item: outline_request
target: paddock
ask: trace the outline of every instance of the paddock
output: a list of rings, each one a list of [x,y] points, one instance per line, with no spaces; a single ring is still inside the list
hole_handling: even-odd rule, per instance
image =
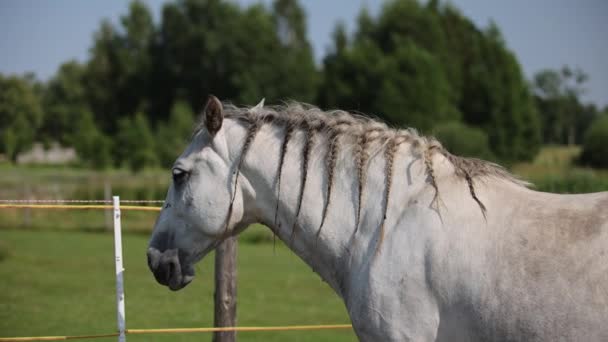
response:
[[[130,301],[122,290],[123,260],[122,249],[121,212],[140,211],[152,213],[161,210],[156,206],[133,205],[157,203],[163,201],[122,201],[116,196],[111,204],[105,200],[83,201],[3,201],[0,205],[0,209],[13,210],[56,210],[67,211],[78,210],[113,211],[114,223],[114,258],[116,273],[116,299],[115,316],[118,317],[116,330],[104,332],[69,334],[74,330],[69,327],[59,330],[51,336],[28,336],[10,337],[0,336],[0,341],[48,341],[94,339],[101,339],[108,340],[117,338],[121,342],[131,335],[164,335],[175,338],[175,334],[231,332],[241,332],[245,333],[264,332],[270,333],[275,332],[306,331],[349,330],[353,327],[349,324],[300,324],[264,326],[235,326],[223,327],[149,328],[145,329],[131,328],[127,325],[130,315],[136,316],[137,313],[125,312],[124,303]],[[129,283],[129,271],[125,270],[124,275],[125,281]],[[211,282],[207,278],[203,281]],[[107,256],[111,255],[108,249]]]

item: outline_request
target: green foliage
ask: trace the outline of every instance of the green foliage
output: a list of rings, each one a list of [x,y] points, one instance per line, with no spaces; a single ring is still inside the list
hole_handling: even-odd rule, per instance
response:
[[[450,77],[456,102],[466,124],[481,128],[488,133],[490,148],[498,158],[508,161],[532,159],[540,147],[540,124],[534,103],[520,67],[514,55],[506,48],[498,28],[493,24],[483,31],[475,27],[470,20],[463,17],[452,7],[446,6],[440,13],[444,29],[449,37],[451,62],[446,61],[446,65],[452,65]]]
[[[470,157],[475,157],[488,160],[495,159],[489,148],[488,141],[488,136],[480,129],[468,126],[459,122],[450,122],[433,127],[433,134],[449,152],[456,155]]]
[[[83,81],[85,71],[84,66],[75,61],[70,61],[61,65],[57,73],[48,83],[43,96],[43,104],[45,115],[40,134],[45,141],[56,141],[67,146],[76,146],[78,142],[76,135],[82,136],[82,130],[81,123],[85,123],[94,125],[94,122],[87,122],[93,119],[86,97]],[[85,130],[90,130],[92,127],[84,127]],[[84,122],[82,116],[87,116]]]
[[[571,69],[565,65],[560,71],[547,69],[538,72],[532,81],[535,93],[535,100],[538,107],[543,128],[543,142],[551,144],[582,144],[584,133],[598,113],[594,105],[583,105],[580,100],[580,95],[584,93],[583,86],[588,77],[581,69]]]
[[[155,139],[151,129],[149,123],[143,113],[139,112],[132,118],[123,118],[118,121],[118,131],[114,148],[115,161],[117,165],[121,165],[128,166],[132,171],[137,172],[142,170],[147,167],[152,167],[158,165],[158,157],[156,151]]]
[[[585,134],[582,153],[580,159],[581,163],[595,167],[602,168],[608,168],[608,115],[603,115],[603,116],[595,120],[591,125]]]
[[[473,145],[455,147],[469,153],[469,147],[486,145],[479,133],[487,137],[489,151],[473,149],[472,153],[508,162],[533,159],[541,142],[578,143],[598,112],[595,107],[582,105],[579,99],[586,76],[583,72],[566,67],[559,71],[544,70],[532,82],[533,96],[515,56],[508,48],[495,24],[481,29],[451,5],[440,1],[388,0],[377,17],[372,17],[364,8],[357,19],[357,29],[350,35],[340,23],[334,31],[332,51],[324,58],[322,73],[317,70],[307,35],[306,16],[298,0],[276,0],[266,5],[241,6],[234,2],[217,0],[181,0],[164,4],[158,24],[154,22],[152,13],[143,1],[132,1],[118,24],[103,20],[93,38],[89,60],[82,64],[72,61],[63,64],[53,78],[43,88],[28,79],[1,78],[0,111],[0,151],[13,159],[37,138],[45,142],[56,141],[75,148],[85,164],[103,169],[113,159],[115,165],[129,165],[133,169],[160,164],[167,166],[176,158],[191,130],[192,109],[200,109],[208,93],[238,104],[253,104],[264,98],[270,103],[291,99],[376,115],[394,125],[415,127],[426,133],[439,126],[440,133],[452,138],[460,128],[475,138]],[[136,141],[146,146],[155,146],[154,139],[162,141],[157,147],[144,147],[126,142]],[[133,116],[138,112],[146,113],[140,120]],[[141,142],[138,136],[142,131],[145,137]],[[463,123],[457,129],[454,122]]]
[[[231,2],[215,1],[188,1],[166,4],[163,10],[160,30],[161,42],[158,55],[158,77],[164,78],[164,85],[157,95],[166,104],[170,104],[178,97],[184,97],[193,108],[200,108],[205,100],[204,94],[212,93],[221,98],[241,103],[255,103],[264,97],[269,101],[274,101],[295,98],[305,101],[311,101],[315,92],[316,74],[311,48],[304,34],[306,30],[303,11],[295,0],[275,1],[271,10],[259,5],[243,8]]]
[[[487,131],[489,144],[493,154],[504,160],[532,159],[540,145],[540,124],[533,100],[516,58],[505,46],[498,28],[493,24],[483,32],[451,6],[430,2],[426,7],[413,0],[394,0],[387,2],[377,18],[372,18],[364,11],[359,15],[359,29],[350,38],[341,26],[336,26],[333,51],[324,59],[324,76],[319,95],[319,101],[323,106],[354,109],[375,114],[394,124],[413,126],[425,131],[441,123],[461,120],[466,124]]]
[[[438,59],[426,50],[418,47],[411,40],[405,40],[395,51],[393,56],[385,58],[383,66],[385,68],[384,73],[387,77],[383,79],[377,90],[378,94],[377,112],[391,123],[414,127],[427,132],[435,123],[450,120],[459,119],[459,112],[449,104],[449,93],[450,89]]]
[[[150,9],[141,1],[132,2],[127,13],[121,18],[119,27],[105,20],[95,35],[84,77],[85,94],[96,122],[105,134],[113,137],[117,132],[119,119],[140,110],[144,111],[153,125],[167,120],[172,107],[177,100],[184,99],[193,108],[201,108],[207,94],[214,94],[223,99],[241,103],[254,103],[265,97],[269,101],[285,100],[291,98],[310,102],[314,99],[318,77],[311,48],[306,36],[305,14],[296,0],[276,0],[270,8],[259,5],[243,7],[231,2],[215,0],[185,0],[164,4],[160,23],[155,26]]]
[[[132,1],[129,7],[129,12],[121,18],[121,27],[115,27],[108,21],[103,21],[99,29],[94,36],[94,41],[91,51],[91,58],[88,63],[85,78],[88,98],[95,115],[96,120],[106,134],[113,135],[116,131],[119,118],[125,115],[131,115],[138,110],[147,107],[153,99],[153,93],[154,87],[167,87],[163,80],[155,80],[154,60],[154,44],[156,36],[156,29],[149,9],[142,1]]]
[[[72,144],[75,148],[78,155],[84,164],[95,169],[104,169],[108,167],[112,164],[111,149],[111,142],[97,127],[94,122],[92,113],[88,110],[82,110],[75,119],[76,121],[72,124],[78,129],[73,134]]]
[[[272,87],[277,87],[277,94],[268,98],[276,100],[290,98],[305,102],[312,102],[315,98],[319,77],[315,64],[312,48],[307,38],[306,14],[297,0],[275,0],[272,7],[272,15],[275,34],[281,43],[278,49],[282,57],[271,64],[281,68],[276,71],[281,79]],[[258,98],[265,97],[262,93]]]
[[[430,54],[412,44],[407,43],[400,47],[394,56],[383,56],[377,46],[370,41],[363,41],[358,47],[342,53],[336,62],[326,59],[326,73],[325,83],[321,93],[322,102],[328,107],[350,108],[377,115],[393,124],[414,126],[423,129],[429,129],[434,122],[451,114],[445,101],[446,84],[442,74],[437,71],[439,66],[437,60]]]
[[[43,118],[43,112],[40,103],[40,98],[36,91],[34,82],[31,78],[11,76],[6,77],[0,74],[0,153],[4,153],[11,161],[16,161],[18,154],[28,149],[34,141],[36,133],[42,122]]]
[[[176,159],[183,151],[187,144],[194,126],[194,115],[189,105],[183,101],[178,101],[173,106],[167,123],[158,126],[158,131],[157,135],[158,139],[158,151],[160,162],[163,167],[170,167]]]

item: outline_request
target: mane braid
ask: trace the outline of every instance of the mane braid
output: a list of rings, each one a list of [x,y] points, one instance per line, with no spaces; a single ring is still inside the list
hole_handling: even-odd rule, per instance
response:
[[[486,208],[484,204],[480,201],[475,192],[474,187],[473,179],[468,172],[465,171],[465,179],[467,182],[471,196],[476,201],[479,206],[483,216],[486,221],[487,221],[486,212]]]
[[[424,153],[424,162],[428,175],[430,179],[430,183],[433,188],[435,192],[434,196],[431,202],[431,208],[434,205],[440,217],[441,217],[439,210],[439,191],[432,163],[431,154],[431,149],[427,149]]]
[[[378,241],[375,252],[375,254],[378,254],[384,239],[384,229],[386,220],[387,212],[389,206],[390,194],[392,183],[393,171],[394,167],[394,157],[398,147],[395,137],[389,137],[388,140],[385,151],[386,164],[385,169],[386,178],[385,183],[384,204],[383,212]]]
[[[283,167],[288,144],[293,132],[294,127],[291,123],[287,123],[286,128],[285,135],[283,139],[280,151],[279,162],[277,177],[277,198],[275,210],[275,214],[274,223],[277,228],[278,221],[278,217],[280,197],[280,193],[282,174],[282,169]]]
[[[316,238],[318,239],[325,222],[327,215],[328,210],[331,200],[331,194],[333,186],[335,170],[338,148],[338,143],[337,141],[340,133],[339,130],[334,127],[331,127],[331,132],[329,138],[329,143],[328,150],[326,156],[326,164],[328,180],[326,199],[325,204],[323,209],[321,222],[316,234]]]
[[[302,166],[302,174],[297,206],[290,239],[290,243],[292,244],[296,234],[297,223],[299,216],[301,208],[303,197],[306,184],[308,171],[308,166],[310,158],[310,154],[312,149],[312,145],[314,141],[314,130],[310,126],[307,121],[303,121],[302,124],[303,128],[305,131],[305,139],[302,153],[303,157]]]
[[[472,159],[465,159],[448,154],[448,158],[453,165],[455,166],[457,174],[464,178],[467,183],[468,188],[471,196],[476,202],[480,208],[483,216],[487,220],[486,214],[487,210],[485,206],[477,196],[475,191],[474,184],[474,178],[471,174],[469,170],[473,168],[469,165],[475,161]]]
[[[363,200],[363,196],[367,177],[367,170],[366,165],[369,158],[368,148],[370,143],[376,138],[370,136],[370,133],[378,132],[380,130],[376,127],[375,127],[362,131],[357,140],[356,153],[356,161],[358,184],[358,206],[354,234],[358,231]]]
[[[358,183],[358,202],[356,219],[355,224],[355,229],[354,234],[358,231],[360,219],[362,204],[362,197],[367,174],[366,173],[365,165],[369,156],[366,149],[367,147],[367,139],[365,131],[357,137],[356,152],[355,150],[356,156],[357,177]]]
[[[233,209],[234,199],[235,201],[237,187],[238,183],[238,178],[240,174],[240,169],[253,140],[257,134],[261,126],[257,121],[253,121],[248,128],[244,143],[242,148],[237,167],[235,178],[234,187],[231,198],[227,214],[225,226],[224,230],[224,234],[228,234],[228,228]]]
[[[275,230],[280,228],[280,222],[278,222],[278,218],[280,198],[280,193],[282,174],[282,170],[287,149],[287,147],[293,131],[293,125],[290,123],[286,123],[286,129],[284,137],[281,146],[279,160],[279,164],[277,172],[277,197],[275,210],[274,225],[277,228],[272,229],[273,235],[273,254],[276,250],[276,234]]]

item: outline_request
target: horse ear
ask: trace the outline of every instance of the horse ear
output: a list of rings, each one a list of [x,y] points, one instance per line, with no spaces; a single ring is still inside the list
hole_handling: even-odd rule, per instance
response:
[[[223,119],[223,107],[221,103],[217,97],[210,95],[206,104],[203,111],[203,115],[205,126],[209,133],[213,136],[219,131],[222,125]]]
[[[251,109],[253,110],[258,110],[263,109],[265,100],[265,98],[262,98],[262,99],[256,106]]]

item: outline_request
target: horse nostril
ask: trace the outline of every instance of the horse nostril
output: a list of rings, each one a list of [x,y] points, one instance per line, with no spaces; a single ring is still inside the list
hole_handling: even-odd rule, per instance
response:
[[[174,261],[172,259],[168,264],[166,276],[166,283],[169,284],[171,279],[171,278],[175,273],[176,266]]]
[[[150,270],[154,272],[158,267],[162,254],[160,251],[154,248],[149,248],[147,252],[147,259]]]
[[[167,286],[172,290],[178,290],[182,288],[190,282],[194,276],[194,271],[191,264],[181,265],[179,256],[180,252],[178,249],[169,249],[162,252],[155,248],[150,247],[147,252],[147,257],[148,265],[156,280],[161,284]]]

